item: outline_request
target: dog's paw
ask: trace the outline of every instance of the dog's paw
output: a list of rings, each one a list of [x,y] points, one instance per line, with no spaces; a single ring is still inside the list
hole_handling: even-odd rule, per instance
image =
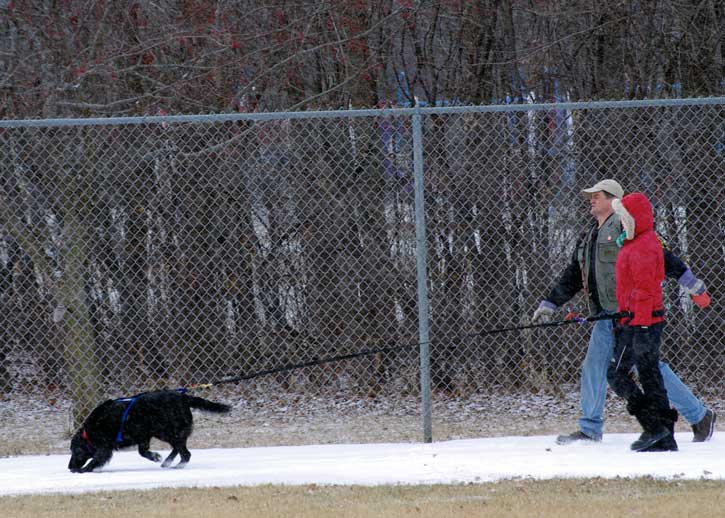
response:
[[[164,461],[161,465],[162,468],[169,468],[171,466],[172,462],[170,461]]]
[[[187,464],[187,462],[182,462],[184,461],[180,462],[172,469],[183,469]]]
[[[156,452],[150,452],[149,458],[154,462],[161,462],[162,458],[160,454]]]

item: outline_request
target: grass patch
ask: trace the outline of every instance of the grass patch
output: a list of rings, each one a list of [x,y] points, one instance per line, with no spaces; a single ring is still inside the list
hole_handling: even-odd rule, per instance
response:
[[[441,518],[477,516],[503,517],[526,516],[561,518],[586,516],[609,517],[627,516],[648,517],[712,515],[712,510],[725,507],[725,482],[708,480],[690,481],[667,481],[650,478],[628,479],[597,479],[535,480],[509,480],[496,483],[459,485],[361,487],[357,486],[260,486],[248,487],[172,489],[108,492],[73,495],[37,495],[0,498],[0,515],[18,518],[33,517],[74,518],[143,516],[147,518],[175,517],[262,516],[307,518],[344,517],[356,518],[399,517],[428,517]]]

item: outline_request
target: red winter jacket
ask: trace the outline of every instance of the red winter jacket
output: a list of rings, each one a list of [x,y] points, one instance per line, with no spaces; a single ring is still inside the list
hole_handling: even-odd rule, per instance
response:
[[[635,314],[628,324],[634,326],[647,326],[664,320],[663,316],[652,316],[653,311],[663,312],[662,290],[661,285],[664,279],[664,259],[662,247],[654,231],[653,211],[649,201],[642,193],[635,192],[613,202],[613,206],[619,215],[627,235],[621,250],[617,256],[615,270],[618,311],[627,311]]]

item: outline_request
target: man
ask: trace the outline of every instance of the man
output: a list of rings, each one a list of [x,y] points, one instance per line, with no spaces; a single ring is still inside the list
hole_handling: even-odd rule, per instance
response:
[[[561,274],[547,297],[539,305],[532,318],[532,322],[549,322],[556,308],[564,304],[580,291],[584,289],[592,314],[616,312],[617,305],[616,296],[615,265],[618,249],[616,242],[621,232],[620,218],[612,209],[612,199],[624,197],[623,189],[615,180],[606,179],[583,191],[590,204],[590,212],[597,222],[586,230],[577,243],[570,263]],[[567,444],[579,441],[600,441],[603,433],[603,415],[607,384],[607,369],[613,354],[614,341],[612,320],[600,320],[595,323],[591,334],[585,359],[582,366],[579,430],[557,438],[557,444]],[[716,414],[704,406],[664,362],[658,362],[668,397],[678,411],[692,426],[695,443],[710,440],[714,429]],[[664,246],[665,275],[676,279],[691,297],[694,303],[702,308],[707,307],[710,301],[704,282],[696,278],[688,267]]]
[[[617,241],[621,248],[616,260],[616,283],[617,313],[628,315],[619,319],[616,324],[614,356],[610,362],[607,375],[608,382],[617,395],[626,399],[628,412],[636,417],[643,429],[643,434],[630,446],[633,451],[678,451],[674,433],[674,428],[678,412],[670,407],[659,365],[659,352],[662,331],[665,324],[663,299],[661,285],[665,276],[662,247],[654,230],[653,210],[647,197],[641,193],[636,192],[612,201],[613,210],[620,218],[624,231]],[[640,381],[638,385],[630,374],[635,367]]]

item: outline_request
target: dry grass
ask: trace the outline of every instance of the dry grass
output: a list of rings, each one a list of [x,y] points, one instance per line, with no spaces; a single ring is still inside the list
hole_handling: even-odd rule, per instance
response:
[[[0,515],[18,518],[94,518],[100,516],[107,518],[141,516],[145,518],[218,517],[224,516],[321,518],[330,517],[368,518],[413,516],[442,518],[479,516],[506,517],[530,516],[559,518],[588,516],[597,517],[618,517],[622,516],[653,517],[711,516],[714,509],[723,509],[725,505],[725,482],[708,480],[694,481],[667,481],[645,478],[641,479],[528,480],[511,480],[490,484],[460,485],[362,487],[326,486],[275,486],[112,492],[77,495],[49,495],[0,498]]]

